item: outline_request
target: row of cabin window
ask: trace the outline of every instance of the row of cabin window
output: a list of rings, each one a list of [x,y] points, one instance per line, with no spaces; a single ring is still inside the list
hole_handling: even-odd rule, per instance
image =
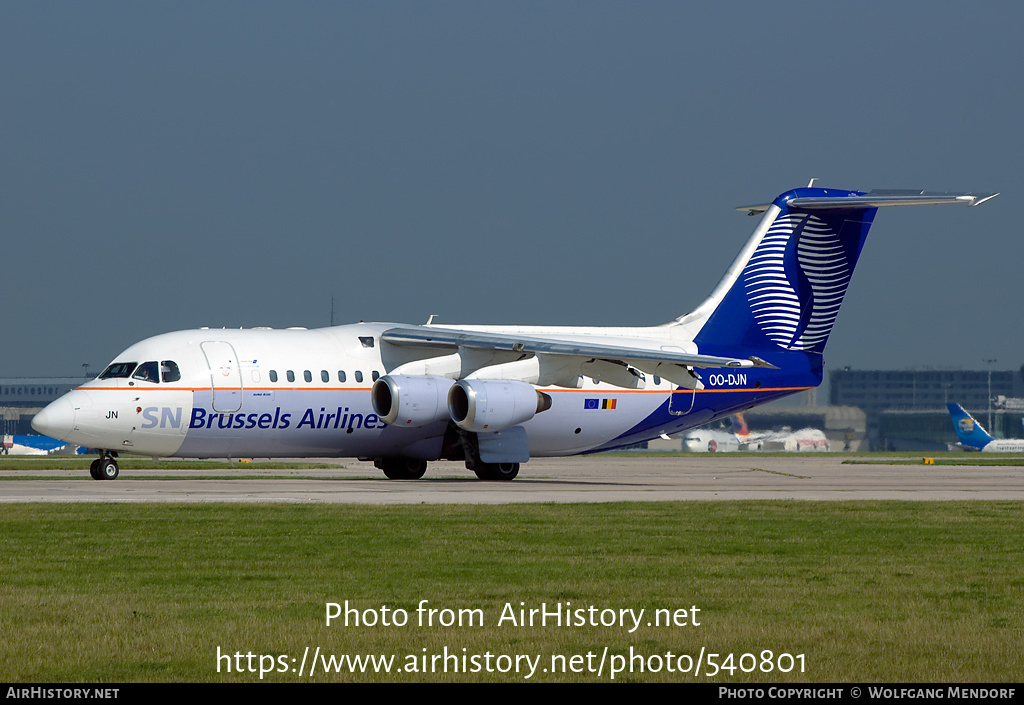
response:
[[[339,370],[337,373],[337,381],[344,384],[347,380],[347,375],[345,371]],[[322,370],[320,374],[321,381],[325,383],[330,383],[330,373],[326,370]],[[362,371],[358,370],[354,372],[355,383],[363,383],[364,376]],[[285,373],[286,378],[289,383],[295,382],[295,372],[288,369]],[[269,378],[272,383],[278,382],[278,374],[276,370],[269,370]],[[303,375],[305,382],[312,383],[312,373],[308,370],[304,370]],[[374,369],[371,374],[371,378],[374,382],[380,377],[380,373]]]

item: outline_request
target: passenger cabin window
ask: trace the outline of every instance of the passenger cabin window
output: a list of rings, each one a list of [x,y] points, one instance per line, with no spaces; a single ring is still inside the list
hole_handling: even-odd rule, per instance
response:
[[[347,378],[346,373],[343,371],[339,370],[338,373],[338,381],[341,383],[345,383]]]
[[[377,371],[373,371],[371,376],[373,381],[375,382],[380,376],[379,372]]]
[[[309,384],[312,380],[312,375],[310,371],[305,369],[304,374],[304,380]]]
[[[363,380],[363,375],[361,371],[356,371],[355,374],[355,378],[356,382],[361,383]]]
[[[278,381],[278,376],[276,370],[270,370],[269,373],[270,382],[275,383]]]
[[[136,362],[123,362],[119,363],[114,363],[108,366],[104,372],[100,374],[99,379],[127,378],[130,377],[137,364]]]
[[[294,382],[295,380],[295,376],[293,371],[292,370],[288,370],[286,374],[288,383],[289,382]]]
[[[163,361],[161,364],[161,378],[164,383],[180,381],[181,377],[179,369],[176,363],[172,361]]]
[[[330,376],[327,370],[322,370],[321,374],[321,378],[322,382],[326,383],[329,382]]]
[[[132,377],[134,379],[154,383],[159,383],[159,364],[155,361],[148,361],[139,365]]]

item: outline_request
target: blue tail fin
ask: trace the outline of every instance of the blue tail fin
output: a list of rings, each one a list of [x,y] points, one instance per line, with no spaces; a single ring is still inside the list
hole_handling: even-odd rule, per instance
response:
[[[765,213],[752,236],[709,298],[693,311],[672,323],[690,331],[701,352],[748,356],[766,354],[771,358],[789,352],[822,354],[878,207],[953,203],[976,205],[993,196],[989,194],[939,194],[916,191],[864,192],[806,187],[792,190],[777,197],[771,204],[740,209]]]
[[[822,352],[835,321],[876,210],[872,207],[836,208],[802,208],[794,203],[810,199],[841,199],[864,195],[856,192],[808,188],[795,190],[780,196],[766,209],[762,220],[741,257],[745,260],[719,303],[694,339],[702,351],[706,346],[735,345],[753,349]]]
[[[958,404],[948,402],[947,407],[949,411],[955,432],[962,446],[980,450],[994,440],[986,431],[982,425],[978,422]]]

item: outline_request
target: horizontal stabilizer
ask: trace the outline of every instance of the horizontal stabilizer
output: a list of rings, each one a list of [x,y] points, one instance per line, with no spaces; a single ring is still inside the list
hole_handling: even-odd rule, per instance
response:
[[[917,190],[874,190],[863,195],[844,195],[817,197],[796,197],[788,200],[787,204],[790,209],[811,211],[816,210],[843,210],[898,206],[960,204],[971,207],[979,205],[995,197],[999,193],[980,193],[932,192]],[[741,212],[746,212],[750,215],[761,213],[767,210],[770,204],[760,204],[736,208]]]

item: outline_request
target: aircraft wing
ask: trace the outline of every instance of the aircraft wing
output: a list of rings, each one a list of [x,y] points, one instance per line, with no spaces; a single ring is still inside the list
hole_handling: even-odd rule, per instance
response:
[[[422,326],[390,328],[381,335],[381,340],[393,345],[455,349],[462,348],[530,354],[584,357],[624,363],[643,369],[653,363],[663,363],[690,367],[713,368],[740,368],[759,367],[775,369],[775,366],[757,357],[741,358],[731,358],[669,351],[601,344],[579,341],[571,341],[513,334],[494,333]]]

